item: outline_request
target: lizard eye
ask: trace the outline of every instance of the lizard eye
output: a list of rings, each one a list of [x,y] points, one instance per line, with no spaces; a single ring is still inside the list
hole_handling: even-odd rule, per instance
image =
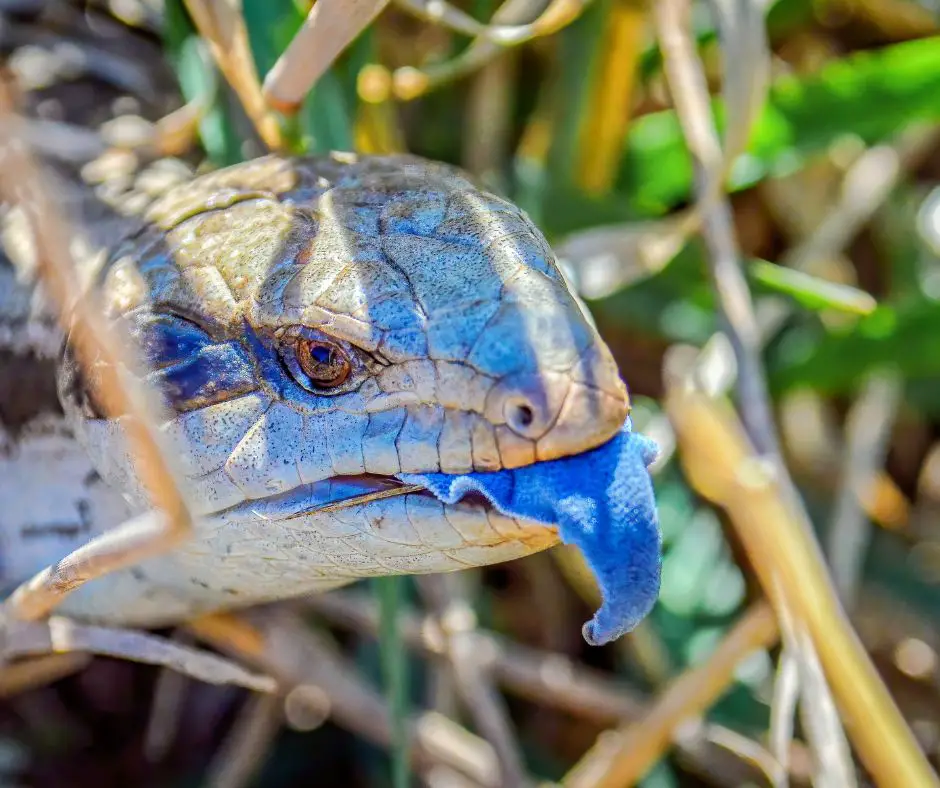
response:
[[[295,348],[297,363],[304,374],[315,387],[327,389],[341,385],[349,376],[351,369],[351,362],[343,349],[336,345],[325,341],[300,338],[296,343]]]
[[[305,326],[291,326],[277,332],[277,338],[281,360],[295,382],[312,394],[326,396],[342,394],[361,381],[364,372],[363,361],[357,354],[354,347],[313,327]]]

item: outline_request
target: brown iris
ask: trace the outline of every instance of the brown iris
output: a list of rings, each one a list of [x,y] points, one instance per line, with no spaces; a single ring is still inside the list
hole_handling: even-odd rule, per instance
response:
[[[301,369],[314,385],[320,388],[333,388],[343,383],[347,378],[351,369],[350,361],[342,349],[330,343],[324,341],[301,339],[296,344],[296,351],[297,361]]]

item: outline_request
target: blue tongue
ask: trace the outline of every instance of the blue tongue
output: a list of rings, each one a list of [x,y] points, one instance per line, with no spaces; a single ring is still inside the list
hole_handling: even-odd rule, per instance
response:
[[[632,432],[629,418],[620,433],[604,445],[581,454],[510,470],[463,474],[426,473],[397,475],[405,483],[423,485],[444,503],[453,504],[471,490],[483,494],[497,510],[507,515],[558,525],[562,542],[577,545],[597,579],[603,598],[602,606],[582,629],[585,640],[592,645],[603,645],[632,630],[651,610],[659,593],[661,569],[661,540],[649,467],[658,451],[654,441]]]

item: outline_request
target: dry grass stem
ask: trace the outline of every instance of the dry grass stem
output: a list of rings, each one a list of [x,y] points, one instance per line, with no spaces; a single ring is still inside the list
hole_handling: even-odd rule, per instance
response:
[[[513,131],[512,108],[514,104],[518,66],[517,59],[508,53],[503,57],[495,60],[482,67],[469,82],[467,98],[467,129],[461,157],[462,167],[486,182],[490,182],[504,171],[511,152],[510,144]]]
[[[394,95],[401,100],[412,100],[434,89],[468,75],[494,62],[506,49],[505,45],[486,35],[484,31],[490,28],[479,26],[479,33],[467,33],[476,37],[459,55],[450,60],[419,69],[412,67],[403,67],[395,70],[391,78]],[[520,23],[530,23],[532,19],[537,17],[544,4],[541,0],[505,0],[493,14],[492,24],[516,25]],[[457,10],[442,4],[442,8]]]
[[[703,70],[690,37],[690,7],[686,0],[664,0],[653,5],[664,61],[664,68],[677,113],[694,164],[696,201],[701,218],[701,233],[708,252],[707,258],[721,317],[737,363],[739,404],[748,433],[762,454],[779,458],[779,447],[760,357],[760,337],[746,279],[740,264],[740,253],[736,243],[730,206],[723,195],[724,157],[711,113],[708,87]]]
[[[740,759],[752,765],[763,774],[771,788],[788,788],[788,778],[786,766],[760,745],[730,729],[716,724],[704,724],[702,732],[702,736],[705,740],[731,752]],[[790,748],[785,751],[788,757]]]
[[[18,121],[23,129],[25,138],[29,139],[32,150],[38,155],[48,160],[65,162],[77,165],[84,164],[104,153],[108,147],[99,133],[85,127],[46,119],[20,118]]]
[[[733,354],[741,416],[752,443],[777,474],[790,504],[801,511],[807,530],[810,526],[782,457],[761,360],[761,335],[741,262],[729,200],[723,192],[724,177],[734,151],[723,153],[712,115],[704,68],[696,53],[691,32],[691,7],[687,0],[665,0],[656,6],[655,13],[667,79],[693,163],[696,204],[702,219],[701,232],[708,254],[707,259],[725,335]],[[826,775],[834,770],[847,773],[850,768],[849,748],[832,746],[844,738],[837,716],[822,713],[832,704],[825,680],[815,681],[810,695],[810,671],[800,670],[801,696],[804,700],[804,711],[813,711],[811,741],[822,761],[831,752],[844,759],[840,766],[825,769]],[[738,119],[743,127],[754,117],[753,107],[762,105],[766,86],[766,61],[750,90],[747,80],[736,79],[731,85],[743,95],[732,103],[742,117]],[[797,648],[797,665],[813,665],[817,660],[812,637],[789,642],[788,648]],[[738,36],[727,36],[731,18],[729,9],[724,17],[726,49],[750,27],[763,24],[761,13],[749,6],[752,16],[748,24],[742,23]],[[720,358],[703,353],[697,366],[700,378],[715,372],[708,367]],[[790,615],[786,595],[776,598],[778,615]],[[746,143],[746,134],[738,131],[731,133],[731,142],[741,147]],[[767,50],[765,41],[757,50]]]
[[[186,675],[170,669],[164,669],[160,673],[153,692],[151,708],[143,746],[148,762],[157,763],[168,753],[176,737],[183,703],[186,692],[190,685]],[[188,633],[177,631],[173,637],[175,641],[190,645]]]
[[[0,698],[10,697],[51,683],[85,669],[91,660],[91,655],[83,653],[62,653],[58,654],[50,654],[9,664],[5,664],[0,667]]]
[[[155,125],[155,131],[152,142],[153,148],[159,156],[181,156],[191,151],[197,143],[199,124],[207,109],[207,102],[201,99],[195,99],[160,119]]]
[[[743,423],[754,449],[774,470],[759,467],[751,460],[752,486],[763,490],[772,487],[786,517],[771,527],[774,539],[792,540],[766,556],[768,563],[756,570],[779,616],[789,616],[797,633],[807,626],[810,637],[799,637],[793,644],[801,664],[811,665],[817,660],[815,649],[825,649],[826,677],[835,685],[844,716],[859,721],[862,717],[849,711],[843,682],[846,659],[856,662],[855,682],[863,684],[871,702],[886,715],[886,725],[900,747],[894,751],[911,777],[925,778],[930,771],[883,685],[875,674],[836,601],[825,607],[829,627],[839,626],[843,666],[835,667],[832,635],[808,620],[809,607],[817,617],[821,608],[817,599],[815,608],[804,599],[807,571],[816,571],[816,594],[830,594],[832,589],[806,516],[781,457],[760,360],[761,335],[740,264],[728,200],[719,193],[722,156],[708,101],[708,91],[702,68],[690,40],[689,5],[683,0],[663,0],[655,10],[669,84],[695,167],[695,189],[702,216],[702,234],[709,253],[710,270],[737,368],[738,393]],[[812,683],[813,697],[808,697],[810,671],[800,670],[804,708],[814,709],[811,736],[825,774],[850,770],[846,748],[832,748],[842,737],[838,720],[825,712],[828,689],[822,674]],[[689,468],[702,457],[689,456],[711,437],[682,430],[678,420],[687,417],[678,405],[681,398],[683,408],[695,395],[676,386],[667,397],[667,410],[684,446],[683,463]],[[729,508],[743,544],[757,564],[754,534],[761,530],[766,544],[769,522],[749,520],[751,531],[737,521]],[[862,747],[857,726],[853,730],[862,758],[881,767],[880,777],[885,778],[883,749],[871,738]],[[803,565],[801,574],[778,571],[780,563],[795,561]],[[733,474],[741,474],[745,466],[734,462]],[[727,508],[733,503],[726,498],[718,501]]]
[[[701,494],[726,509],[759,579],[778,613],[784,608],[792,612],[793,619],[805,626],[814,643],[856,752],[879,785],[889,788],[940,785],[842,610],[813,537],[788,503],[789,499],[773,472],[761,463],[729,406],[698,393],[675,387],[667,394],[666,407],[678,435],[684,467],[692,484]]]
[[[915,130],[892,146],[880,146],[865,151],[848,169],[843,179],[841,198],[825,215],[815,230],[785,252],[779,264],[807,272],[819,262],[837,257],[889,196],[902,175],[917,165],[936,143],[940,131],[932,128]],[[867,490],[863,501],[865,512],[877,522],[888,527],[901,528],[907,521],[907,502],[898,488],[884,472],[878,472],[875,491]],[[793,305],[779,301],[761,301],[755,311],[763,347],[792,313]],[[726,364],[726,341],[723,334],[718,334],[705,344],[703,356],[719,364]],[[665,447],[658,464],[662,464],[670,458],[675,447],[666,420],[662,419],[651,428],[660,430],[671,439],[660,441]],[[735,381],[735,373],[723,377],[720,387],[709,387],[714,394],[720,394]],[[696,224],[680,231],[690,232],[697,228],[698,214],[693,213]],[[599,237],[598,247],[605,240]]]
[[[794,735],[795,722],[800,693],[800,684],[798,667],[795,654],[784,646],[778,658],[772,696],[770,723],[768,737],[770,750],[774,757],[787,773],[790,767],[789,754]]]
[[[360,69],[357,78],[357,93],[360,100],[357,103],[354,127],[355,150],[370,154],[393,154],[405,151],[404,131],[395,105],[390,96],[389,86],[391,79],[387,69],[379,64],[370,64]]]
[[[300,29],[265,78],[262,92],[266,104],[287,115],[296,112],[306,95],[339,55],[356,37],[385,7],[390,0],[317,0]]]
[[[838,200],[830,206],[813,232],[789,249],[782,258],[781,264],[803,271],[811,270],[818,262],[833,258],[840,254],[889,197],[903,176],[918,166],[935,147],[940,136],[940,130],[933,126],[910,130],[892,145],[880,145],[865,150],[848,168],[843,177]]]
[[[766,602],[758,602],[737,622],[704,664],[686,671],[669,685],[642,719],[625,727],[604,733],[583,758],[564,778],[564,788],[618,788],[635,784],[669,750],[680,724],[703,714],[725,691],[733,680],[735,670],[742,660],[753,652],[771,647],[776,643],[778,632],[773,612]]]
[[[185,4],[199,33],[207,42],[212,55],[221,72],[235,93],[264,143],[272,150],[280,150],[284,145],[278,121],[268,110],[250,49],[244,20],[236,4],[221,0],[185,0]]]
[[[722,96],[727,123],[722,143],[724,167],[719,177],[725,178],[734,162],[747,149],[751,130],[765,104],[771,73],[771,52],[767,36],[765,15],[768,4],[765,0],[708,0],[716,24],[722,60]]]
[[[476,657],[505,690],[535,703],[554,708],[593,722],[604,723],[635,721],[647,713],[654,702],[623,683],[559,654],[526,647],[486,631],[476,630]],[[378,631],[378,609],[371,597],[360,592],[334,592],[310,598],[309,606],[333,624],[375,637]],[[440,659],[444,652],[444,637],[436,620],[403,612],[400,616],[403,637],[408,645]],[[702,738],[705,730],[698,730],[699,735],[684,736],[676,742],[686,759],[699,773],[707,774],[721,761],[715,747]],[[760,746],[755,742],[750,742],[749,752]]]
[[[798,677],[800,696],[799,712],[805,736],[811,746],[810,750],[814,763],[814,783],[822,788],[856,788],[855,766],[836,706],[817,655],[805,626],[791,617],[789,609],[784,606],[779,609],[778,616],[785,650],[792,655]]]

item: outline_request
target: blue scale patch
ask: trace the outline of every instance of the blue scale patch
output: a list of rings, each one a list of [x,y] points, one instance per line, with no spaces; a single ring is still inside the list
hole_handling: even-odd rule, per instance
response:
[[[648,469],[657,456],[658,448],[652,440],[633,432],[629,418],[620,433],[604,445],[578,455],[534,464],[517,469],[456,475],[439,473],[397,475],[404,483],[425,485],[442,503],[455,503],[472,490],[483,494],[497,510],[507,515],[558,526],[562,542],[578,546],[598,582],[603,598],[602,606],[582,629],[585,640],[592,645],[605,645],[633,629],[649,614],[659,594],[661,577],[661,538],[651,477]]]
[[[230,399],[258,389],[257,373],[245,348],[237,341],[216,341],[200,328],[187,320],[173,316],[144,313],[134,316],[134,333],[146,361],[151,370],[147,377],[148,382],[162,393],[168,405],[179,412],[184,412]]]

